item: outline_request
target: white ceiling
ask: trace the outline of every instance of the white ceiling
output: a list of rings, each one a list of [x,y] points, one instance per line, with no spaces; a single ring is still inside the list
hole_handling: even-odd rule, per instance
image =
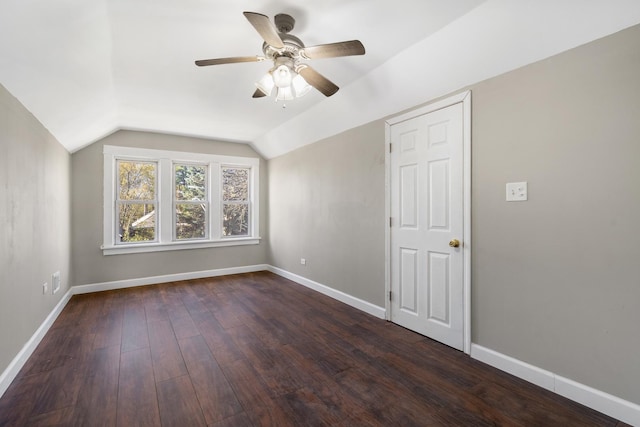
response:
[[[640,23],[640,0],[329,0],[301,2],[274,0],[0,0],[0,82],[70,151],[75,151],[119,129],[138,129],[249,143],[268,159],[309,143],[424,102],[463,87]],[[196,68],[193,60],[233,56],[261,55],[262,40],[242,14],[246,10],[265,14],[290,13],[297,21],[293,31],[307,46],[359,38],[368,50],[365,56],[314,60],[311,65],[342,88],[330,99],[315,91],[298,100],[287,102],[286,109],[267,98],[253,100],[254,82],[268,70],[269,63],[245,63]]]

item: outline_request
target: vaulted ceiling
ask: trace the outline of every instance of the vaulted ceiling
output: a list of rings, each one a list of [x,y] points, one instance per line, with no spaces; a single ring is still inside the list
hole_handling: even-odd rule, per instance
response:
[[[135,129],[189,135],[251,144],[269,159],[317,140],[405,109],[480,81],[640,23],[640,2],[636,0],[333,0],[298,2],[278,0],[2,0],[0,7],[0,82],[70,151],[75,151],[119,129]],[[312,60],[313,67],[341,87],[338,93],[328,99],[315,90],[304,97],[283,104],[274,102],[272,98],[251,99],[257,81],[271,66],[264,62],[195,67],[194,60],[220,57],[261,55],[262,38],[242,15],[243,10],[272,15],[286,12],[296,19],[295,33],[307,46],[359,38],[367,49],[364,56]]]

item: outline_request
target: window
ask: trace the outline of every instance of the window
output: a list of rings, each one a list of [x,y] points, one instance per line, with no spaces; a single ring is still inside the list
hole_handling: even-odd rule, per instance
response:
[[[195,165],[175,164],[173,173],[175,185],[174,200],[175,240],[192,239],[201,239],[206,238],[208,226],[207,215],[209,208],[207,185],[207,165]]]
[[[249,179],[250,169],[233,167],[223,167],[222,171],[223,193],[222,202],[223,200],[223,236],[247,236],[249,229]]]
[[[110,146],[104,146],[104,242],[102,247],[104,255],[224,246],[254,244],[259,243],[259,184],[259,159]]]
[[[156,180],[157,162],[145,162],[117,160],[117,184],[116,211],[118,228],[117,237],[117,243],[148,242],[156,240],[155,213],[157,205],[156,194]]]

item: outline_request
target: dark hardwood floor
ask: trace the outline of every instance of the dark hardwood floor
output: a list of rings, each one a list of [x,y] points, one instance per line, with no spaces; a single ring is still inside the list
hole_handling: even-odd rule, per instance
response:
[[[390,323],[371,316],[273,274],[261,272],[74,296],[0,401],[0,426],[78,425],[85,426],[335,426],[611,426],[624,424],[476,361],[466,355]]]

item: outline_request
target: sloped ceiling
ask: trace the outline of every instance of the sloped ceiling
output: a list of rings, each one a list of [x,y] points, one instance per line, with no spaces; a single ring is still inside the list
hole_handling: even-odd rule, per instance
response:
[[[309,143],[424,102],[476,82],[544,58],[640,23],[640,1],[632,0],[340,0],[305,2],[250,0],[3,0],[0,6],[0,82],[30,110],[71,153],[119,129],[136,129],[187,135],[252,144],[265,157],[272,158]],[[272,15],[284,12],[296,17],[295,33],[307,46],[359,38],[368,50],[365,56],[314,60],[311,65],[342,88],[337,94],[327,99],[316,91],[284,105],[267,98],[253,100],[254,82],[268,70],[269,63],[248,63],[196,68],[194,60],[220,57],[261,55],[261,39],[241,13],[246,10]]]

